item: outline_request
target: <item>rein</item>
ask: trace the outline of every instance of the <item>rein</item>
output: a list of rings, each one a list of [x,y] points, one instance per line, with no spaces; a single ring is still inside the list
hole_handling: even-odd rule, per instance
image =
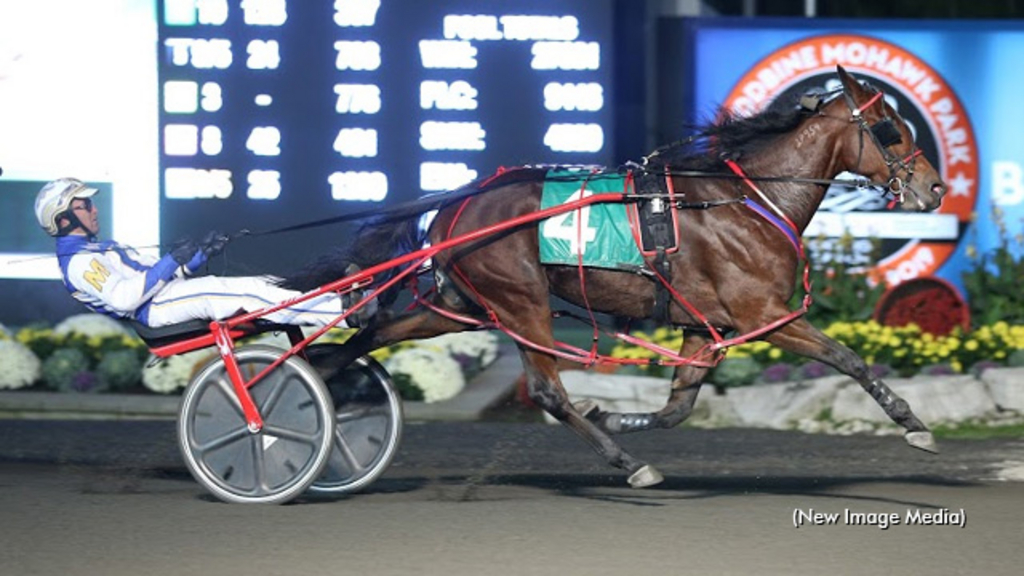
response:
[[[671,176],[683,178],[697,178],[731,180],[748,180],[756,182],[783,183],[808,184],[826,186],[838,186],[862,188],[887,188],[888,183],[861,178],[855,179],[824,179],[800,177],[778,176],[739,176],[734,173],[712,172],[685,170],[675,170],[669,169],[668,172]]]

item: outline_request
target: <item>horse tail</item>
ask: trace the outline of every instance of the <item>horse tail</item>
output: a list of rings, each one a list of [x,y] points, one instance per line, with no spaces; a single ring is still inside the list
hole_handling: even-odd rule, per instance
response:
[[[354,240],[348,247],[322,255],[295,273],[285,277],[278,283],[281,287],[305,292],[340,279],[348,275],[350,266],[355,265],[363,269],[382,263],[420,248],[426,239],[426,231],[421,229],[419,215],[411,214],[402,219],[391,217],[379,219],[363,224],[358,230]],[[385,273],[389,279],[394,273]]]

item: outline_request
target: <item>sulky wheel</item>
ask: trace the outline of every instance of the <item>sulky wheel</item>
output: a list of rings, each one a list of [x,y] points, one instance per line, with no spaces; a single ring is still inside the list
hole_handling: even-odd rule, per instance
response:
[[[324,469],[332,447],[335,416],[332,401],[320,377],[304,360],[292,356],[249,389],[264,423],[263,430],[254,434],[250,432],[222,360],[218,358],[203,369],[192,381],[183,397],[178,424],[179,447],[190,471],[199,483],[221,500],[242,503],[283,503],[303,493]],[[266,346],[253,345],[239,348],[235,353],[243,378],[250,379],[283,355],[281,350]]]
[[[309,489],[312,494],[341,494],[357,491],[371,484],[387,469],[396,453],[400,442],[403,420],[401,400],[390,376],[382,366],[371,357],[363,356],[327,381],[327,386],[334,402],[336,421],[334,445],[326,469]],[[318,345],[307,350],[311,363],[332,353],[333,345]]]

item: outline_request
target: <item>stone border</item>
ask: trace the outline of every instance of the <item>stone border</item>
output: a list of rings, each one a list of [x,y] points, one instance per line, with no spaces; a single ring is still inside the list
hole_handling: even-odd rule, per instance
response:
[[[716,395],[710,386],[704,386],[688,424],[704,427],[747,427],[804,430],[814,432],[843,432],[890,429],[894,432],[898,431],[872,399],[851,378],[839,375],[810,380],[775,384],[759,384],[728,389],[725,395]],[[971,375],[931,376],[886,380],[890,387],[910,403],[916,414],[929,426],[970,422],[1020,422],[1024,412],[1024,368],[994,368],[985,371],[979,379]],[[573,401],[588,398],[595,400],[603,410],[618,412],[652,412],[663,408],[670,389],[668,378],[611,375],[575,370],[561,372],[562,380]],[[851,426],[834,426],[851,422]]]

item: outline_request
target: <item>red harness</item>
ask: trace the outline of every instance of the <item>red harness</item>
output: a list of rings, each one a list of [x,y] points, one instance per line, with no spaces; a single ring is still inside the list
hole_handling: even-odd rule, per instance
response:
[[[697,319],[713,340],[689,357],[625,333],[602,331],[608,336],[652,351],[664,357],[660,360],[616,358],[597,353],[597,341],[601,332],[587,297],[582,253],[578,254],[578,269],[583,301],[594,330],[593,343],[589,351],[556,341],[554,349],[529,340],[504,325],[493,309],[456,264],[451,267],[487,314],[489,322],[445,310],[428,301],[418,290],[415,281],[410,281],[410,287],[417,302],[440,315],[464,324],[502,331],[518,343],[528,348],[589,366],[599,363],[623,365],[648,365],[713,367],[720,361],[729,347],[748,342],[793,321],[806,313],[811,303],[810,268],[799,231],[794,223],[771,203],[735,162],[727,161],[730,168],[740,176],[753,191],[777,213],[777,217],[771,217],[764,208],[748,199],[745,203],[759,216],[780,230],[793,244],[798,256],[804,263],[802,282],[805,292],[801,307],[760,328],[729,339],[724,338],[721,333],[699,310],[672,286],[670,282],[651,267],[653,274],[679,305]],[[473,197],[464,199],[447,229],[446,242],[452,239],[457,222]],[[665,175],[671,201],[674,205],[674,187],[670,173]],[[592,202],[575,201],[577,213]],[[632,182],[632,172],[626,180]],[[578,235],[583,233],[578,226]]]

